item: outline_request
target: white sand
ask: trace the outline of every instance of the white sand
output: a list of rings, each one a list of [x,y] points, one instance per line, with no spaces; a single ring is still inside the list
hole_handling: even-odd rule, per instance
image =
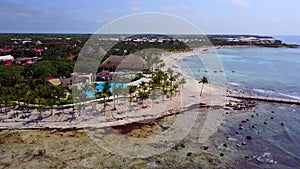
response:
[[[127,98],[120,98],[117,105],[116,103],[117,110],[112,111],[113,103],[110,101],[106,109],[105,115],[100,115],[99,111],[103,109],[103,104],[97,104],[95,108],[98,112],[93,111],[92,105],[86,107],[84,112],[74,120],[70,122],[62,122],[65,120],[72,117],[68,112],[72,111],[72,109],[64,110],[63,114],[59,116],[55,115],[44,119],[38,123],[31,123],[26,126],[22,123],[29,120],[35,119],[39,113],[38,111],[33,112],[31,117],[25,120],[18,118],[8,121],[0,123],[0,128],[9,128],[13,129],[18,128],[43,128],[47,127],[52,128],[70,128],[75,127],[79,128],[90,127],[101,127],[126,124],[148,119],[152,119],[174,113],[180,110],[187,109],[189,106],[196,105],[196,109],[200,103],[207,105],[215,105],[224,106],[226,101],[225,93],[225,89],[220,87],[214,86],[210,84],[205,84],[202,95],[200,97],[201,83],[185,75],[183,75],[187,82],[183,87],[181,92],[170,98],[161,97],[155,100],[149,100],[144,103],[148,108],[142,108],[142,104],[132,103],[130,108]],[[203,52],[207,47],[202,48],[198,48],[190,52],[180,52],[164,54],[162,58],[165,63],[165,71],[169,68],[173,69],[175,72],[179,72],[180,70],[172,65],[176,62],[176,60]],[[44,117],[50,114],[50,110],[43,113]],[[63,110],[54,110],[54,114],[58,112]],[[216,46],[211,48],[217,48]]]

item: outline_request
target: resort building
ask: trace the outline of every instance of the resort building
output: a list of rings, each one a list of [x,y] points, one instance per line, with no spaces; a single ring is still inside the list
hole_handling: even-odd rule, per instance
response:
[[[0,63],[1,63],[6,66],[9,66],[13,64],[14,58],[12,55],[6,55],[4,56],[0,56]]]
[[[117,70],[115,69],[122,70],[142,70],[146,68],[146,61],[140,56],[139,56],[131,54],[126,56],[121,56],[113,55],[106,59],[99,67],[99,71],[105,70],[112,71]]]

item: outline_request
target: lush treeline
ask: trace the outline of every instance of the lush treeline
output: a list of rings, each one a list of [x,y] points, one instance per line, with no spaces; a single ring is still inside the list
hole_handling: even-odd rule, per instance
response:
[[[184,43],[177,40],[171,40],[173,41],[157,42],[141,42],[137,43],[131,42],[127,42],[121,41],[113,46],[107,53],[103,61],[107,58],[112,55],[125,55],[132,54],[145,49],[159,49],[170,52],[175,51],[187,51],[191,50],[189,46],[188,46]]]

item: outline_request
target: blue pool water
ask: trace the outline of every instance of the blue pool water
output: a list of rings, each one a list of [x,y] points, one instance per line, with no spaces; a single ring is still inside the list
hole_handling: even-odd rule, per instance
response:
[[[96,91],[87,91],[84,93],[88,96],[86,97],[92,97],[96,96],[93,94],[97,91],[99,91],[103,90],[103,85],[104,87],[105,82],[97,82],[97,84],[95,90]],[[114,87],[120,87],[127,88],[126,84],[120,83],[110,83],[111,87],[109,90],[111,91],[109,92],[112,92]]]

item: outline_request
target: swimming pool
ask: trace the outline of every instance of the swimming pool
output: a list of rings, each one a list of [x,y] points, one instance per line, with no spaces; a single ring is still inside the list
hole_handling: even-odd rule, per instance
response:
[[[110,90],[111,93],[113,88],[114,87],[118,87],[127,88],[127,85],[123,83],[110,83],[111,86],[109,90]],[[96,91],[102,91],[103,89],[103,85],[104,87],[105,82],[97,82],[96,89]],[[95,95],[94,96],[95,91],[91,91],[89,90],[84,93],[88,96],[86,97],[94,97]]]

